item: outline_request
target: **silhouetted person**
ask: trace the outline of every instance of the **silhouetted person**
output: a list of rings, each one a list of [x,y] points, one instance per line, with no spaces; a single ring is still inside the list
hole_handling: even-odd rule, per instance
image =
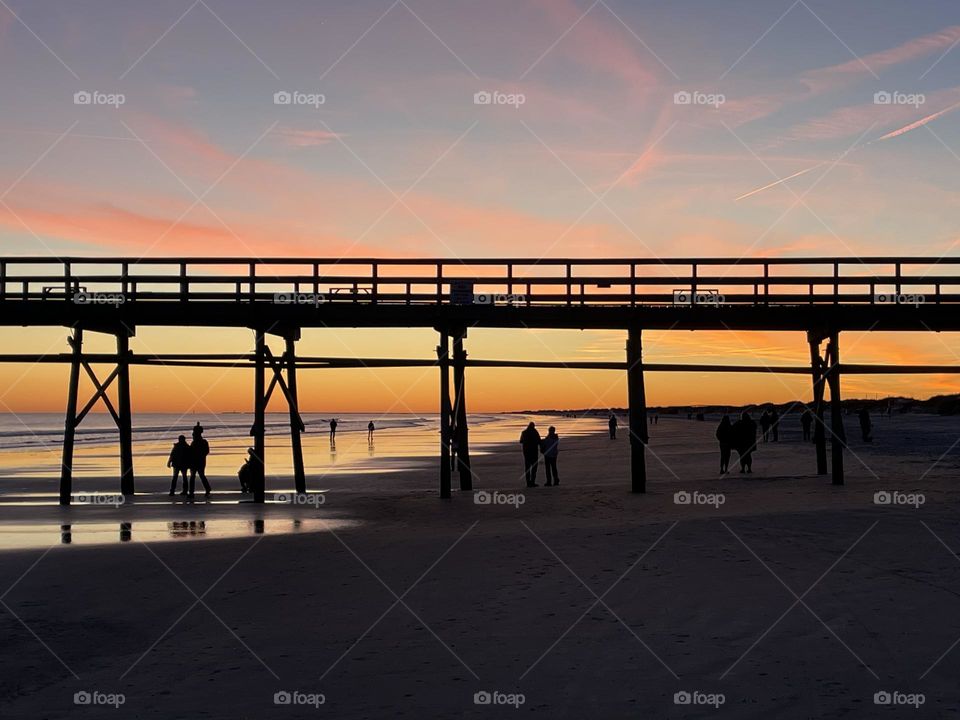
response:
[[[611,413],[608,421],[609,433],[610,439],[616,439],[616,435],[618,424],[617,419],[615,415]]]
[[[811,427],[813,423],[813,414],[807,407],[801,415],[801,422],[804,441],[811,441]]]
[[[334,418],[329,421],[329,426],[330,430],[329,435],[331,444],[335,442],[335,438],[338,421]]]
[[[370,421],[367,428],[368,430],[368,443],[371,444],[373,443],[375,427],[374,421]]]
[[[557,469],[557,462],[559,451],[559,443],[560,439],[556,432],[556,428],[552,426],[548,428],[548,433],[541,443],[541,449],[544,457],[544,461],[546,478],[545,486],[559,485],[559,477]]]
[[[768,435],[771,423],[771,419],[768,411],[764,410],[760,418],[760,425],[762,434],[762,438],[763,442],[768,442]]]
[[[772,439],[773,442],[779,442],[779,430],[780,416],[777,410],[775,408],[770,411],[770,424]]]
[[[524,473],[527,487],[536,487],[536,476],[540,449],[541,437],[536,429],[534,422],[530,422],[528,426],[520,435],[520,440],[524,461]]]
[[[724,415],[721,420],[716,430],[715,434],[720,447],[720,473],[724,474],[728,472],[728,467],[731,454],[731,449],[734,441],[733,432],[733,426],[728,415]]]
[[[177,442],[173,446],[168,460],[167,467],[173,469],[172,481],[169,495],[173,496],[176,492],[178,477],[182,473],[183,488],[181,494],[187,495],[188,491],[188,472],[190,465],[191,450],[184,435],[180,435]]]
[[[868,442],[872,442],[872,422],[867,408],[862,408],[859,412],[858,417],[863,441]]]
[[[254,494],[254,501],[257,502],[259,497],[263,496],[265,488],[265,479],[263,462],[261,458],[257,456],[254,448],[248,448],[248,457],[243,468],[247,468],[248,476],[248,490]]]
[[[253,489],[257,464],[254,460],[255,458],[255,452],[254,448],[248,448],[247,452],[248,456],[241,467],[238,472],[238,477],[242,493],[251,493]]]
[[[733,426],[733,431],[736,448],[738,452],[741,469],[741,473],[752,473],[752,456],[757,444],[757,424],[745,410],[739,419]]]
[[[195,478],[199,475],[207,495],[211,494],[211,488],[205,474],[206,459],[210,451],[208,442],[202,437],[203,429],[199,422],[193,427],[193,437],[190,446],[190,470],[191,468],[189,496],[193,497],[195,493]]]

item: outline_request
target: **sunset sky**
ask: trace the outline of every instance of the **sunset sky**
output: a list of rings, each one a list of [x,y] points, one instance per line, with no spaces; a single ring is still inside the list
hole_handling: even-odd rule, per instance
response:
[[[956,255],[960,194],[960,22],[955,1],[743,0],[655,3],[618,0],[354,0],[350,2],[217,0],[100,1],[4,0],[0,17],[0,255],[565,257]],[[626,383],[616,372],[474,370],[470,376],[471,410],[624,405]],[[431,411],[436,408],[436,370],[311,372],[302,380],[305,410]],[[650,333],[644,343],[650,362],[805,363],[808,355],[802,334]],[[247,410],[252,396],[250,372],[134,370],[135,410]],[[623,359],[624,333],[475,330],[467,343],[472,358]],[[647,380],[650,404],[739,402],[809,398],[809,381],[802,377],[658,375]],[[323,331],[306,332],[301,351],[314,355],[432,357],[437,337],[429,331]],[[960,363],[960,343],[948,335],[859,335],[844,335],[844,361]],[[0,366],[0,411],[62,410],[66,368]],[[134,352],[248,351],[249,331],[143,330],[133,342]],[[958,390],[952,377],[846,378],[846,395],[905,394],[924,396]],[[65,330],[15,329],[0,332],[5,352],[65,351]],[[74,104],[78,91],[124,96],[120,106]],[[323,104],[274,104],[278,91],[323,97]],[[523,97],[523,104],[475,104],[478,91]]]

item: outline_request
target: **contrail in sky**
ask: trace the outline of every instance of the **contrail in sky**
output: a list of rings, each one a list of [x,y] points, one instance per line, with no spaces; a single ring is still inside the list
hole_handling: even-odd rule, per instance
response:
[[[857,148],[859,150],[872,144],[891,139],[906,134],[935,120],[960,107],[960,101],[951,106],[886,134]],[[826,164],[826,162],[821,162],[813,166],[776,181],[760,188],[750,191],[738,197],[734,201],[739,201],[810,172]]]
[[[776,181],[760,188],[748,192],[736,198],[735,197],[735,202],[741,200],[768,189],[810,172],[826,164],[825,161],[813,166]]]
[[[904,134],[923,126],[944,115],[960,107],[960,102],[959,102],[943,110],[939,111],[891,132],[872,142],[877,142],[893,138]]]

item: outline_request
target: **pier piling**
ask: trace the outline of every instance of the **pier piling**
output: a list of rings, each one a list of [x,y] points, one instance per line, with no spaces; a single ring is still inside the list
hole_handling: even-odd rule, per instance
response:
[[[649,439],[646,416],[646,406],[642,352],[641,329],[630,327],[626,346],[628,390],[629,437],[631,454],[631,492],[636,493],[646,493],[645,447]]]
[[[467,334],[466,328],[459,328],[454,332],[453,351],[454,390],[455,397],[454,414],[455,430],[454,439],[456,447],[456,463],[459,473],[460,487],[461,491],[472,491],[472,473],[469,446],[469,433],[466,402],[465,373],[467,354],[464,347],[464,340]]]

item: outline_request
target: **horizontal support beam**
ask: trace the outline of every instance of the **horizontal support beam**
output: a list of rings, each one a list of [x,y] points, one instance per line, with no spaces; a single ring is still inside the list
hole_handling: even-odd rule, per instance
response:
[[[208,367],[241,369],[251,367],[256,357],[251,354],[131,354],[127,357],[130,365],[170,367]],[[437,366],[438,361],[430,359],[381,358],[358,358],[298,356],[295,360],[298,369],[395,368]],[[777,365],[772,366],[709,364],[644,363],[644,372],[749,373],[794,374],[809,375],[811,371],[808,366]],[[627,364],[621,361],[579,361],[495,360],[467,359],[464,364],[468,367],[483,368],[616,370],[625,372]],[[960,365],[841,364],[838,369],[845,374],[960,374]],[[0,363],[49,364],[70,364],[72,353],[52,354],[0,354]],[[101,353],[84,353],[81,360],[91,364],[118,363],[118,355]]]

